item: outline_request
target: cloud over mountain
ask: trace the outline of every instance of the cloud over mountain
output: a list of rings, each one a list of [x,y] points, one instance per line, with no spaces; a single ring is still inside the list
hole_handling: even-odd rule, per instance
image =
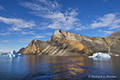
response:
[[[50,21],[45,23],[49,25],[43,25],[41,26],[46,26],[47,28],[56,29],[62,29],[67,30],[76,29],[74,28],[81,24],[80,21],[79,17],[78,19],[77,17],[78,13],[76,9],[73,9],[67,10],[64,12],[61,11],[61,9],[62,5],[58,4],[58,3],[57,1],[53,1],[43,0],[45,1],[41,0],[36,0],[33,2],[28,2],[20,3],[20,5],[21,5],[32,10],[34,10],[30,12],[30,13],[40,17],[45,18],[49,20]]]

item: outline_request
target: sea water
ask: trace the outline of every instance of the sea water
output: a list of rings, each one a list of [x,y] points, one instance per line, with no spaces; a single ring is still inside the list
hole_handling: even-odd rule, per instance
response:
[[[103,80],[120,80],[120,67],[119,60],[120,62],[120,57],[111,57],[110,59],[104,60],[93,60],[92,58],[88,58],[88,56],[84,57],[79,56],[75,57],[75,56],[70,57],[56,56],[40,56],[32,55],[20,57],[8,57],[8,55],[0,55],[0,80]]]

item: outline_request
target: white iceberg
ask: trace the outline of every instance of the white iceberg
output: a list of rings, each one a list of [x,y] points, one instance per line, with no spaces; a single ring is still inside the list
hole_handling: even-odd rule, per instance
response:
[[[21,53],[17,55],[19,56],[24,56],[21,54]]]
[[[117,53],[115,56],[119,56]]]
[[[19,54],[14,50],[13,49],[9,55],[9,57],[13,57],[24,56],[21,54]]]
[[[89,56],[89,58],[93,58],[94,60],[99,59],[108,59],[112,57],[109,55],[110,54],[104,53],[98,52],[100,53],[95,53],[91,56]]]

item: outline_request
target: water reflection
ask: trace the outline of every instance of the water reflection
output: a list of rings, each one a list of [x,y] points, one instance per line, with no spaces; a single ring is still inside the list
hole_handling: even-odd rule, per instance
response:
[[[24,61],[25,61],[25,57],[23,58],[24,57],[19,58],[15,58],[14,56],[14,58],[10,58],[6,55],[4,56],[0,56],[0,66],[1,64],[0,69],[1,73],[0,74],[0,80],[15,80],[16,78],[20,78],[18,80],[22,79],[22,76],[23,78],[26,74],[27,70],[27,65]],[[25,63],[26,65],[24,65]]]
[[[61,57],[59,57],[53,60],[48,61],[48,63],[54,63],[54,65],[52,65],[52,69],[54,73],[57,73],[53,75],[59,77],[61,77],[61,76],[65,78],[69,78],[73,77],[82,73],[84,73],[84,69],[80,68],[80,66],[84,66],[84,62],[82,61],[84,61],[84,57],[64,57],[61,61]]]
[[[110,75],[115,75],[118,77],[116,78],[110,78],[109,79],[110,80],[115,79],[119,79],[120,70],[120,66],[119,62],[120,58],[114,58],[114,57],[108,60],[103,60],[105,61],[99,60],[101,61],[97,60],[90,59],[86,57],[79,57],[81,56],[75,57],[65,57],[45,56],[41,56],[29,55],[31,56],[27,56],[16,58],[10,58],[6,56],[0,56],[0,65],[1,63],[0,70],[0,79],[3,80],[57,80],[55,79],[64,80],[68,80],[72,79],[79,80],[95,80],[93,79],[101,80],[102,78],[94,78],[90,76],[101,76],[107,75],[112,76]],[[109,78],[104,78],[104,79],[109,80],[107,79]]]
[[[94,68],[100,69],[97,71],[99,71],[98,75],[112,75],[112,71],[110,61],[110,59],[105,59],[107,60],[102,59],[104,60],[96,60],[98,61],[94,60],[93,62],[94,66]]]
[[[112,70],[112,71],[115,76],[117,76],[118,79],[119,77],[119,80],[120,80],[120,57],[115,57],[114,55],[111,59],[111,64],[110,62]]]
[[[80,67],[83,66],[84,66],[84,57],[61,57],[49,56],[51,57],[47,56],[27,56],[30,58],[26,58],[26,62],[31,64],[29,64],[29,67],[31,70],[32,71],[30,75],[30,73],[25,77],[28,77],[24,79],[41,79],[45,78],[46,80],[46,78],[59,79],[75,78],[78,78],[75,76],[78,76],[83,73],[84,73],[84,70],[86,70]]]

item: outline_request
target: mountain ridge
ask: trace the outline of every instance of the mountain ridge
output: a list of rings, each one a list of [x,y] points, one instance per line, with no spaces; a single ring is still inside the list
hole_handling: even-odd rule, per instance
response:
[[[50,55],[63,56],[80,55],[90,55],[96,52],[104,52],[109,53],[116,54],[120,53],[120,48],[119,50],[120,44],[120,39],[119,37],[115,38],[111,38],[110,36],[103,38],[105,37],[92,37],[84,36],[79,34],[68,32],[63,31],[59,30],[56,30],[50,39],[47,41],[32,40],[28,46],[20,52],[19,50],[18,53],[27,54],[44,55]],[[114,34],[113,32],[111,35]]]

